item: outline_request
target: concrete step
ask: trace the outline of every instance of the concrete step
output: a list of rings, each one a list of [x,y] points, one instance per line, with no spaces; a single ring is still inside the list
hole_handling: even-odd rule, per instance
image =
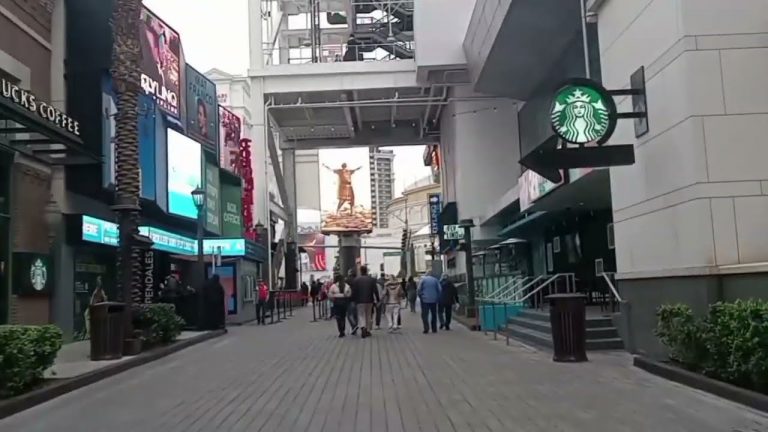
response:
[[[551,329],[549,321],[543,321],[535,319],[528,318],[521,316],[513,317],[509,318],[508,322],[510,327],[521,327],[531,329],[542,333],[551,334]]]
[[[617,338],[597,339],[586,340],[586,348],[588,351],[611,350],[623,350],[624,348],[623,342],[620,338],[616,337]]]
[[[587,329],[604,328],[613,327],[614,325],[612,319],[609,317],[587,317],[586,324]]]
[[[541,321],[545,322],[548,324],[550,320],[548,311],[542,311],[534,309],[521,309],[518,316],[525,319]]]
[[[501,330],[499,333],[503,335],[509,335],[510,338],[529,344],[551,349],[552,347],[552,340],[550,334],[537,331],[532,329],[520,327],[508,327]]]
[[[618,332],[615,327],[598,327],[594,328],[586,328],[586,336],[587,340],[608,339],[619,338]]]

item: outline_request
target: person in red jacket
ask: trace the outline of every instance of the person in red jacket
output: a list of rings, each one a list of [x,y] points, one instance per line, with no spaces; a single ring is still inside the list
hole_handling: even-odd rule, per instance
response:
[[[268,285],[263,281],[259,281],[258,288],[258,297],[256,305],[256,313],[257,323],[262,325],[266,324],[265,319],[266,312],[267,306],[269,299],[270,294]]]

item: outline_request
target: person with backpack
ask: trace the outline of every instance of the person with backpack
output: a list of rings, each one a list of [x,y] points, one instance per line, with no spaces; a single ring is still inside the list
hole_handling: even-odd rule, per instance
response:
[[[267,306],[269,299],[270,294],[269,292],[269,288],[265,282],[260,280],[258,284],[258,299],[256,305],[256,314],[257,324],[263,325],[267,324],[266,323],[265,319]]]
[[[333,303],[332,307],[333,311],[332,314],[336,319],[337,327],[339,334],[339,338],[345,337],[346,317],[351,295],[352,295],[351,287],[346,283],[343,276],[339,274],[334,276],[334,281],[329,290],[329,297]]]

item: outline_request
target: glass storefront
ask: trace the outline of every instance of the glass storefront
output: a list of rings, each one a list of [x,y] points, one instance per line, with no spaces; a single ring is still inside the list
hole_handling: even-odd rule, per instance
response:
[[[10,180],[11,164],[12,158],[10,154],[0,150],[0,324],[6,324],[9,320],[10,280],[10,217],[9,213],[10,193]]]
[[[115,276],[115,253],[108,248],[96,247],[79,249],[75,252],[74,269],[74,321],[74,340],[80,340],[86,338],[86,312],[92,295],[99,284],[104,290],[108,300],[113,301],[117,300],[117,294]]]

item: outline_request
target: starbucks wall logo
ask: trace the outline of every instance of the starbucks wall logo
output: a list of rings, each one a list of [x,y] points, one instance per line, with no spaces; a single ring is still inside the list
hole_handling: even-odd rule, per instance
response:
[[[42,260],[38,258],[30,267],[30,281],[33,288],[37,291],[42,291],[45,287],[47,280],[47,269],[45,265]]]
[[[601,144],[610,137],[615,127],[615,116],[616,108],[612,97],[598,84],[588,80],[574,80],[574,82],[564,86],[555,94],[551,110],[551,122],[554,132],[562,139],[567,142],[577,144],[585,144],[593,142]]]

